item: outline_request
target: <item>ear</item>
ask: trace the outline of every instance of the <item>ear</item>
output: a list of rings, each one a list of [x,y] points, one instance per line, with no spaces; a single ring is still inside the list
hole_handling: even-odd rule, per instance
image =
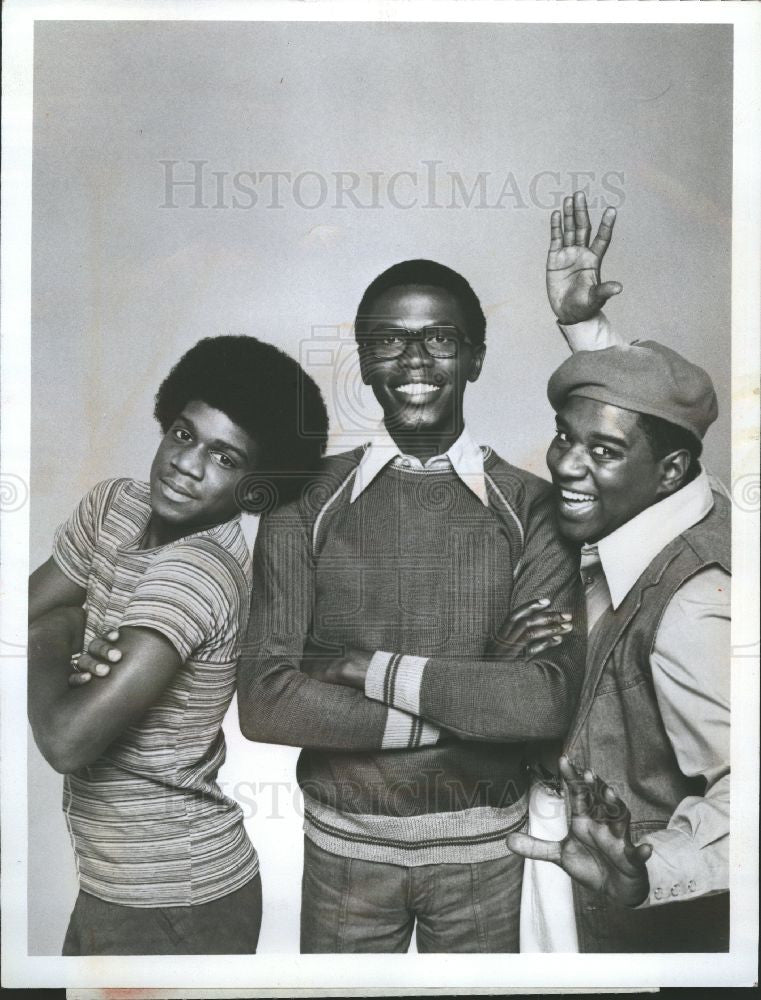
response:
[[[659,460],[660,474],[658,494],[661,497],[673,494],[685,485],[691,465],[691,458],[689,452],[684,448],[671,453]]]
[[[483,344],[474,350],[470,368],[468,375],[468,381],[475,382],[480,376],[485,355],[487,345]]]

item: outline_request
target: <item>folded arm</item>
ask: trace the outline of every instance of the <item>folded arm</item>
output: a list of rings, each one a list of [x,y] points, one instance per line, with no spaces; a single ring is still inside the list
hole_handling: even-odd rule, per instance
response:
[[[72,655],[82,652],[87,578],[95,542],[97,514],[103,494],[113,486],[103,482],[87,493],[55,536],[54,555],[31,575],[29,588],[28,685],[28,713],[35,741],[48,762],[63,774],[93,763],[126,728],[138,721],[166,687],[183,660],[174,647],[160,632],[149,628],[123,628],[117,647],[121,657],[107,683],[74,688],[69,682]]]
[[[482,660],[433,658],[378,652],[373,657],[365,677],[365,693],[369,697],[418,715],[464,738],[504,742],[563,738],[570,723],[581,685],[585,656],[584,615],[574,556],[555,535],[550,507],[545,498],[528,513],[524,550],[514,582],[511,609],[547,597],[553,611],[568,614],[572,626],[561,642],[533,656],[495,638],[489,657]]]
[[[405,712],[373,702],[357,690],[321,682],[302,672],[305,650],[312,632],[314,595],[314,575],[308,529],[294,507],[287,507],[263,517],[254,552],[254,575],[251,614],[238,669],[238,699],[240,726],[246,738],[257,741],[329,750],[368,750],[410,748],[436,743],[440,734],[437,728]],[[342,650],[324,650],[311,641],[309,651],[341,656]]]
[[[112,670],[107,684],[91,684],[81,688],[72,688],[68,682],[71,655],[81,649],[81,612],[78,626],[71,609],[58,608],[36,618],[29,629],[28,675],[28,697],[29,717],[36,743],[46,760],[60,773],[72,772],[96,761],[110,745],[130,726],[136,723],[159,697],[182,662],[178,653],[165,637],[152,629],[124,627],[117,646],[121,653],[121,660]]]
[[[86,598],[86,589],[73,581],[60,568],[51,556],[46,562],[39,567],[31,574],[29,582],[29,621],[31,622],[47,612],[59,607],[82,607]]]

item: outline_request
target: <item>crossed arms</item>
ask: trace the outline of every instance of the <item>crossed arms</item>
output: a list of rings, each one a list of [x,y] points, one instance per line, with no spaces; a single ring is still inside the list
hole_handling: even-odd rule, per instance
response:
[[[119,662],[107,684],[72,685],[69,680],[72,656],[82,650],[86,590],[67,577],[51,557],[30,577],[28,668],[28,713],[35,741],[46,760],[60,773],[70,773],[95,762],[128,727],[135,724],[158,699],[183,661],[165,636],[149,628],[124,627],[113,644],[110,662]],[[98,674],[107,672],[84,652],[80,662]]]
[[[238,697],[241,730],[249,739],[320,749],[349,750],[389,749],[436,743],[441,726],[459,737],[503,742],[560,737],[566,733],[583,674],[584,645],[578,635],[531,658],[504,646],[497,657],[463,661],[441,658],[415,659],[421,668],[415,706],[406,701],[402,687],[383,704],[370,698],[376,689],[358,680],[357,687],[314,680],[315,662],[328,670],[338,662],[359,678],[375,651],[344,650],[338,661],[310,656],[309,644],[314,596],[314,572],[308,528],[293,508],[284,508],[263,519],[255,549],[253,598],[248,633],[239,664]],[[541,501],[528,511],[523,564],[533,567],[533,574],[519,573],[513,591],[514,608],[546,593],[557,611],[573,614],[575,595],[575,565],[557,538],[547,544],[547,521],[551,516],[550,506]],[[421,729],[410,721],[415,715],[431,724]]]

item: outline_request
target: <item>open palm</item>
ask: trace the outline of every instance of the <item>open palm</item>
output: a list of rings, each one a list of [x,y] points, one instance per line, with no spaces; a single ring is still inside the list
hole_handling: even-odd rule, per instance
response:
[[[562,841],[546,841],[521,833],[508,835],[507,844],[512,851],[525,857],[554,863],[584,887],[595,892],[601,892],[620,905],[636,906],[643,902],[650,890],[646,864],[652,850],[648,844],[634,846],[629,833],[630,811],[607,785],[589,771],[579,774],[567,758],[560,759],[560,769],[567,786],[571,805],[571,820],[569,832]]]
[[[589,319],[599,311],[608,299],[622,290],[621,283],[612,281],[601,283],[600,278],[602,260],[609,245],[617,212],[611,207],[605,208],[597,234],[590,245],[591,228],[584,192],[576,192],[573,196],[564,198],[562,221],[560,211],[553,211],[551,218],[551,238],[547,261],[546,283],[548,295],[552,309],[560,322],[569,325]]]

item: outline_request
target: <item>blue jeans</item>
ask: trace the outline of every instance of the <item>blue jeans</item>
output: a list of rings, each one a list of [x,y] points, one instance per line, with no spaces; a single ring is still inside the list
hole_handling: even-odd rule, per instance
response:
[[[505,858],[472,864],[437,864],[409,867],[347,858],[329,853],[305,838],[301,920],[301,953],[407,952],[415,925],[418,952],[517,952],[519,948],[519,918],[523,859],[513,854]]]
[[[63,956],[90,955],[136,955],[255,954],[262,916],[261,880],[258,873],[253,879],[236,891],[211,902],[192,906],[132,907],[107,902],[80,890],[71,916],[62,951]]]

